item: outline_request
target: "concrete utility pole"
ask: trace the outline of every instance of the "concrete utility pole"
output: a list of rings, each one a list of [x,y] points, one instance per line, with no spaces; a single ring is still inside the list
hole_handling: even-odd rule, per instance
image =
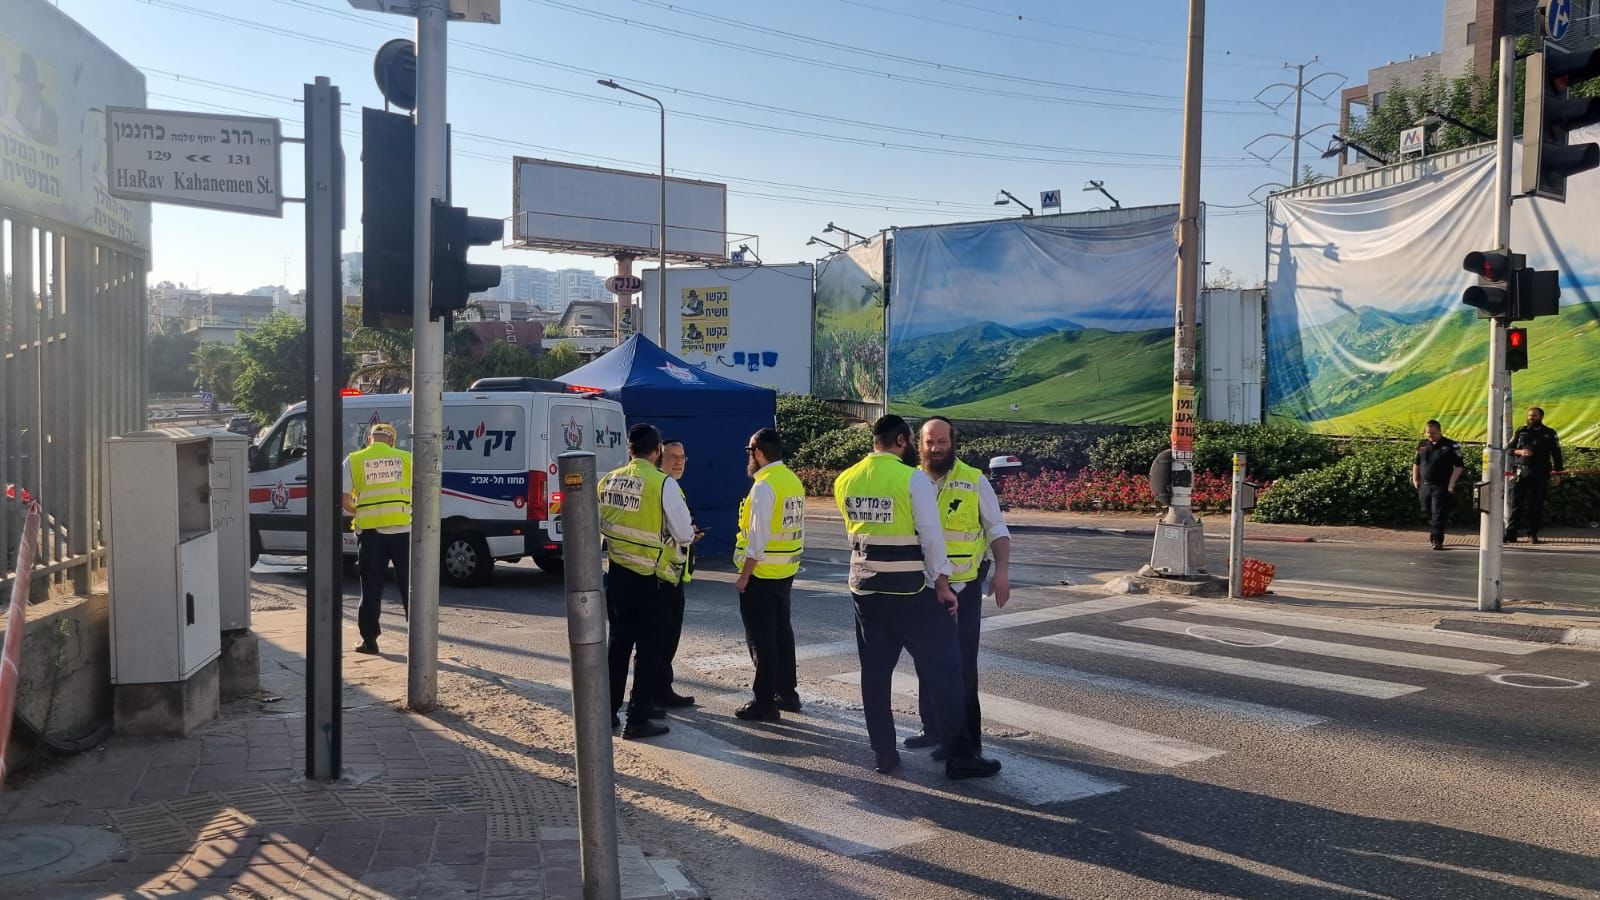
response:
[[[1194,433],[1196,414],[1194,397],[1196,340],[1195,317],[1200,276],[1201,246],[1199,237],[1205,0],[1190,0],[1189,34],[1184,123],[1185,136],[1181,162],[1181,193],[1178,232],[1179,270],[1176,303],[1172,441],[1171,502],[1157,527],[1149,574],[1186,578],[1206,577],[1202,524],[1193,516],[1191,495]]]
[[[431,317],[432,212],[434,199],[444,200],[447,193],[447,142],[446,87],[448,0],[418,0],[416,5],[417,105],[415,168],[413,323],[414,342],[412,414],[413,490],[407,703],[412,710],[427,711],[436,706],[439,590],[440,586],[440,498],[444,436],[443,405],[444,325]]]
[[[1262,156],[1249,149],[1257,143],[1270,138],[1283,139],[1289,143],[1291,150],[1291,188],[1297,186],[1301,173],[1300,153],[1302,141],[1318,131],[1335,127],[1333,123],[1326,123],[1307,130],[1302,130],[1303,97],[1308,93],[1318,100],[1326,100],[1348,80],[1344,76],[1333,72],[1323,72],[1307,80],[1304,75],[1307,68],[1320,62],[1319,57],[1314,57],[1307,62],[1298,64],[1285,63],[1283,68],[1296,70],[1297,75],[1294,83],[1281,82],[1268,85],[1256,94],[1256,101],[1276,113],[1287,100],[1287,95],[1275,103],[1262,99],[1262,95],[1279,88],[1290,91],[1295,102],[1292,134],[1272,132],[1261,135],[1245,145],[1246,152],[1270,164],[1281,151],[1281,147],[1270,156]],[[1338,83],[1321,95],[1311,88],[1324,78],[1338,78]]]
[[[1490,319],[1486,440],[1482,460],[1487,496],[1480,518],[1479,552],[1480,562],[1477,596],[1479,611],[1499,611],[1501,602],[1501,572],[1506,503],[1505,460],[1507,405],[1509,401],[1509,377],[1506,367],[1507,319]],[[1494,217],[1495,246],[1503,252],[1510,253],[1512,190],[1513,110],[1515,50],[1513,38],[1506,36],[1500,42],[1499,96]]]

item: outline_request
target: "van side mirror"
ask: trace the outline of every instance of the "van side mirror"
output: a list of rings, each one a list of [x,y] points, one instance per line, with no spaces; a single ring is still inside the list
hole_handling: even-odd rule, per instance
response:
[[[260,467],[260,450],[257,445],[251,444],[247,448],[248,467],[251,472],[259,471]]]

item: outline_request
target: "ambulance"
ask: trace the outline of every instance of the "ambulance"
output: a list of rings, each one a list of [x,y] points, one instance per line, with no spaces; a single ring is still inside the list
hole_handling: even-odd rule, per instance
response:
[[[626,426],[622,406],[591,391],[555,390],[508,390],[497,378],[466,392],[444,394],[445,440],[440,504],[442,577],[455,586],[478,586],[491,581],[496,560],[516,561],[529,556],[544,571],[560,574],[562,539],[556,457],[572,449],[595,452],[597,472],[604,473],[627,462]],[[307,409],[303,402],[288,408],[250,451],[249,497],[252,565],[260,555],[305,555],[307,547]],[[405,394],[344,396],[342,457],[365,444],[369,426],[383,421],[396,427],[402,449],[411,450],[411,395]],[[356,551],[355,534],[346,532],[343,549],[352,558]]]

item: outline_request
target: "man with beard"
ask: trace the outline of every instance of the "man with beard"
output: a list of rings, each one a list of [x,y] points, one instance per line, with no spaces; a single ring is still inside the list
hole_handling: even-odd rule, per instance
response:
[[[1533,544],[1543,543],[1539,536],[1548,486],[1559,486],[1561,476],[1553,473],[1564,468],[1562,453],[1557,432],[1543,423],[1544,411],[1535,405],[1527,410],[1527,425],[1518,428],[1512,440],[1512,467],[1515,475],[1510,494],[1510,513],[1503,539],[1509,544],[1516,541],[1519,530],[1526,530]]]
[[[667,588],[667,605],[663,614],[663,643],[660,652],[661,667],[657,682],[659,691],[658,705],[663,708],[683,708],[695,706],[695,697],[677,693],[674,689],[674,674],[672,664],[680,643],[686,606],[685,585],[690,581],[693,569],[693,545],[683,548],[683,561],[680,580]],[[681,482],[688,461],[682,440],[670,439],[662,442],[662,471],[677,483],[682,495]],[[698,540],[704,533],[696,524],[694,528],[694,540]]]
[[[922,423],[919,447],[922,470],[932,481],[937,492],[946,550],[952,569],[949,579],[958,599],[957,628],[961,655],[966,734],[974,750],[981,753],[981,711],[978,694],[977,660],[983,595],[993,593],[997,607],[1005,607],[1010,595],[1009,571],[1010,537],[993,486],[980,471],[957,458],[958,435],[950,420],[936,415]],[[932,718],[927,688],[919,688],[919,709],[925,730],[904,740],[905,746],[913,749],[936,746],[940,741],[926,726]],[[992,589],[986,581],[992,574]],[[919,682],[924,674],[918,666]]]
[[[851,551],[849,584],[854,600],[863,707],[877,772],[887,774],[900,767],[891,705],[892,676],[903,648],[909,651],[923,676],[931,714],[924,726],[940,740],[948,778],[994,776],[1000,769],[1000,762],[982,758],[973,747],[964,726],[961,704],[960,651],[955,624],[957,599],[948,582],[953,568],[947,554],[934,486],[925,474],[908,463],[913,450],[911,429],[902,417],[890,414],[873,423],[873,453],[839,475],[834,484],[834,496],[846,527]]]
[[[798,570],[804,543],[805,491],[797,476],[784,464],[780,436],[774,428],[764,428],[752,435],[747,445],[747,471],[755,481],[740,507],[734,561],[739,573],[736,583],[748,649],[756,671],[752,687],[754,698],[734,713],[739,719],[757,721],[778,721],[781,711],[800,712],[801,702],[797,692],[796,655],[790,601],[793,579]]]

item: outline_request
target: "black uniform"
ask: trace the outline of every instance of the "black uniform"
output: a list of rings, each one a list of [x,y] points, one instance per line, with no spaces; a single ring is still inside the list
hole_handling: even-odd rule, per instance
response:
[[[1450,483],[1453,470],[1464,465],[1457,442],[1441,436],[1437,443],[1427,440],[1419,442],[1415,460],[1419,474],[1419,501],[1423,514],[1429,517],[1431,543],[1438,547],[1443,545],[1445,527],[1453,504]]]
[[[1515,477],[1511,492],[1510,515],[1505,534],[1507,541],[1514,540],[1517,533],[1524,530],[1536,541],[1542,522],[1544,504],[1551,472],[1564,468],[1557,432],[1542,423],[1531,425],[1525,425],[1517,429],[1511,442],[1512,455],[1510,459]],[[1519,449],[1532,450],[1532,456],[1518,456],[1513,452]]]

